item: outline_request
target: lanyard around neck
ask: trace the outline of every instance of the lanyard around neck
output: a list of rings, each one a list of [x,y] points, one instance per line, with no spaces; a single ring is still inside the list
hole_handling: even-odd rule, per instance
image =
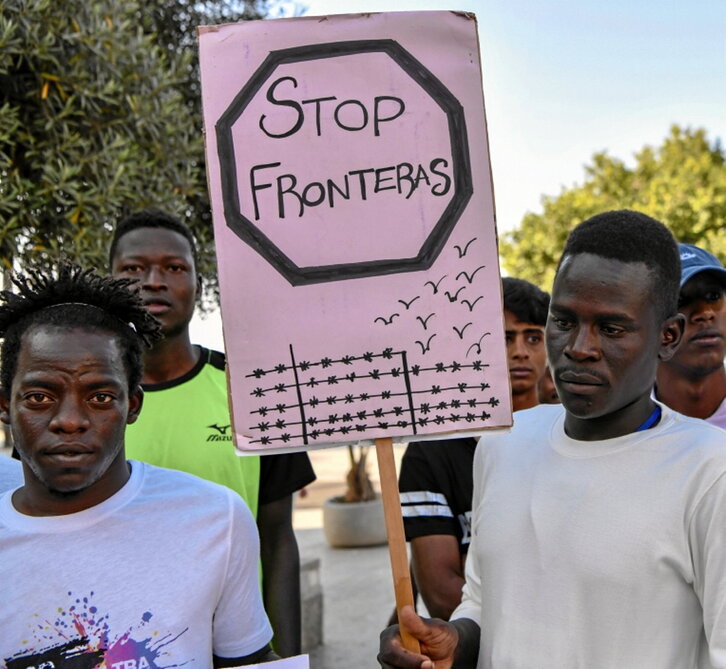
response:
[[[635,431],[643,431],[649,429],[658,423],[662,412],[661,407],[657,404],[649,416]]]

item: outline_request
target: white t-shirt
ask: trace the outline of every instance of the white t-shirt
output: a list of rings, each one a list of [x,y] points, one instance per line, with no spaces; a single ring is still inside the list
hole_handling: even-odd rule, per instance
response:
[[[15,489],[23,484],[23,478],[22,467],[20,462],[9,457],[0,455],[0,494],[12,489]]]
[[[726,430],[726,399],[725,397],[720,405],[712,415],[705,419],[708,422],[721,428]]]
[[[252,654],[270,641],[272,635],[259,592],[257,567],[259,547],[255,523],[241,498],[232,491],[184,473],[158,468],[133,460],[131,477],[121,490],[101,504],[77,513],[50,517],[29,517],[13,509],[10,492],[0,497],[0,582],[3,594],[0,609],[0,664],[13,669],[35,666],[62,667],[70,656],[96,660],[107,669],[155,669],[159,667],[212,668],[212,656],[237,657]]]
[[[564,411],[561,406],[545,405],[519,413],[510,433],[488,435],[479,443],[474,464],[473,536],[467,563],[463,601],[451,618],[472,618],[482,627],[478,669],[686,669],[726,666],[726,439],[723,431],[702,421],[680,415],[665,407],[657,427],[604,441],[575,441],[564,433]]]

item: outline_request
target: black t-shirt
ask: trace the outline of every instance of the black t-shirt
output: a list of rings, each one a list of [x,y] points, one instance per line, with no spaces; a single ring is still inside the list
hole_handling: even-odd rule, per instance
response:
[[[297,491],[313,482],[316,478],[309,456],[304,452],[298,453],[264,455],[260,456],[260,484],[258,497],[260,506],[283,498]]]
[[[399,485],[405,533],[408,541],[418,537],[433,535],[452,535],[456,537],[462,554],[466,553],[469,545],[473,487],[473,461],[477,438],[463,438],[423,442],[413,442],[409,444],[402,459]]]

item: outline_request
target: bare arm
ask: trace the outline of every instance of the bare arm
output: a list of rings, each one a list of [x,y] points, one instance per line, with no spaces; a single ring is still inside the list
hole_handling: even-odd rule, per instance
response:
[[[224,658],[213,656],[213,664],[214,668],[232,667],[256,664],[273,661],[280,658],[271,650],[269,644],[259,650],[247,656],[235,658]]]
[[[273,644],[276,651],[282,658],[300,654],[301,643],[300,561],[297,542],[292,525],[292,495],[287,495],[281,499],[261,505],[258,511],[257,523],[260,537],[260,548],[263,576],[263,595],[264,605],[274,631]]]
[[[452,535],[429,535],[414,538],[411,542],[412,561],[412,569],[416,583],[427,609],[432,617],[447,620],[461,601],[464,578],[463,562],[457,538]]]
[[[421,655],[403,649],[398,625],[391,626],[382,632],[380,639],[380,649],[378,660],[383,669],[466,669],[476,666],[479,651],[480,629],[476,622],[467,618],[449,622],[438,619],[427,619],[419,617],[409,605],[401,610],[401,621],[412,635],[420,641]]]

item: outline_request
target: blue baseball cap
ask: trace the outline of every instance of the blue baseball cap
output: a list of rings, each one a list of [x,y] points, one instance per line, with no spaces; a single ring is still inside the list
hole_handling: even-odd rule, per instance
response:
[[[681,263],[681,277],[680,286],[682,286],[695,275],[704,271],[710,271],[718,274],[720,279],[726,283],[726,269],[714,255],[698,247],[688,244],[680,243],[679,248]]]

